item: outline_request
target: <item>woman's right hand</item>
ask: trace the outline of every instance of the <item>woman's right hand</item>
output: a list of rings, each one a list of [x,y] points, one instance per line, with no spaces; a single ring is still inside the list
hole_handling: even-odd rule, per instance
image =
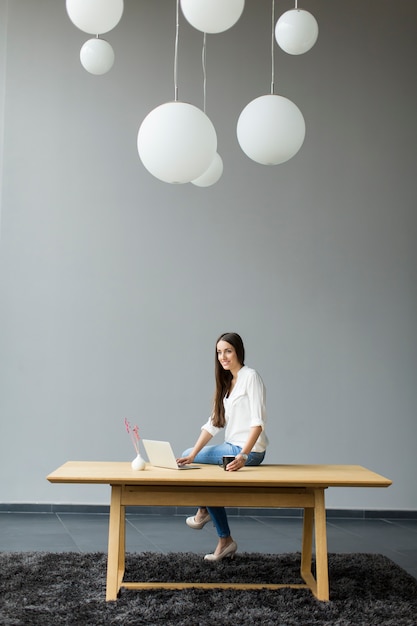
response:
[[[190,455],[189,456],[176,459],[177,464],[183,466],[181,465],[185,465],[192,464],[194,461],[194,457]]]

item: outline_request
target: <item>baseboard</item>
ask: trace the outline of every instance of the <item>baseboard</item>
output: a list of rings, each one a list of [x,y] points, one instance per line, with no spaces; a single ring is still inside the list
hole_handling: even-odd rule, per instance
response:
[[[45,513],[102,514],[109,515],[109,505],[83,504],[23,503],[0,503],[0,513]],[[417,510],[382,510],[350,509],[326,509],[327,519],[345,518],[358,519],[417,519]],[[233,516],[302,518],[302,509],[251,508],[229,507],[228,514]],[[191,514],[195,508],[185,507],[168,507],[132,506],[127,508],[127,514],[162,515],[166,516]]]

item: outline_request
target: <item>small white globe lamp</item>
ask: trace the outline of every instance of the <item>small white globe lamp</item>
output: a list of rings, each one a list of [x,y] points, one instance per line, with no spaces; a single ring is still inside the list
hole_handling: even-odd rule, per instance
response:
[[[163,104],[152,110],[143,121],[139,129],[137,141],[138,152],[143,164],[148,171],[157,178],[167,183],[186,183],[196,179],[208,169],[214,158],[217,148],[217,137],[215,129],[212,123],[205,113],[193,105],[183,102],[175,101]]]
[[[317,22],[313,15],[306,10],[298,9],[292,9],[284,13],[277,22],[275,29],[275,37],[278,44],[283,50],[289,54],[296,55],[302,54],[308,51],[313,47],[317,40],[319,31]]]
[[[120,20],[123,12],[124,5],[123,0],[66,0],[66,9],[69,17],[74,24],[81,30],[90,34],[102,34],[107,32],[114,28]]]
[[[239,20],[244,8],[244,0],[181,0],[181,6],[183,14],[189,23],[196,29],[206,33],[219,33],[229,29]]]
[[[241,148],[248,157],[261,164],[268,165],[274,165],[286,162],[294,156],[302,146],[305,136],[305,123],[302,113],[294,103],[285,97],[272,94],[258,97],[249,103],[240,114],[237,125],[237,137]]]
[[[195,186],[202,187],[208,187],[215,184],[219,180],[222,175],[223,171],[223,163],[222,159],[218,153],[216,153],[214,158],[208,169],[199,177],[196,179],[191,181]]]
[[[80,61],[85,70],[92,74],[97,75],[105,74],[107,72],[112,68],[115,58],[114,52],[112,46],[107,41],[97,38],[88,40],[84,43],[80,51]]]

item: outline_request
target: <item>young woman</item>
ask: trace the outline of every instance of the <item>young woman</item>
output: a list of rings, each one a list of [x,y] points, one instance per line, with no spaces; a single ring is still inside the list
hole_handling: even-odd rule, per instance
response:
[[[245,352],[242,338],[236,333],[223,333],[216,342],[215,366],[215,375],[216,385],[212,415],[201,429],[201,433],[194,446],[185,451],[182,457],[177,460],[180,465],[193,463],[222,465],[224,456],[235,456],[234,460],[227,465],[227,471],[236,471],[247,465],[259,465],[263,461],[268,441],[265,431],[266,414],[265,403],[265,388],[262,380],[258,373],[244,364]],[[201,506],[195,516],[186,519],[187,526],[200,530],[212,519],[219,538],[217,546],[213,554],[207,554],[204,558],[210,561],[217,561],[227,557],[233,558],[238,546],[231,536],[226,513],[224,507],[205,507]],[[225,442],[219,445],[206,445],[217,432],[224,428]]]

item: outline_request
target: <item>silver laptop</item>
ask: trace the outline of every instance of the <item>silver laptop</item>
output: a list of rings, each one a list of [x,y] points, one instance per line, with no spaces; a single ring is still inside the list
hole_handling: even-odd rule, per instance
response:
[[[176,461],[176,458],[169,442],[165,441],[150,440],[142,439],[142,441],[150,462],[153,466],[179,470],[198,469],[198,466],[190,465],[179,466]]]

